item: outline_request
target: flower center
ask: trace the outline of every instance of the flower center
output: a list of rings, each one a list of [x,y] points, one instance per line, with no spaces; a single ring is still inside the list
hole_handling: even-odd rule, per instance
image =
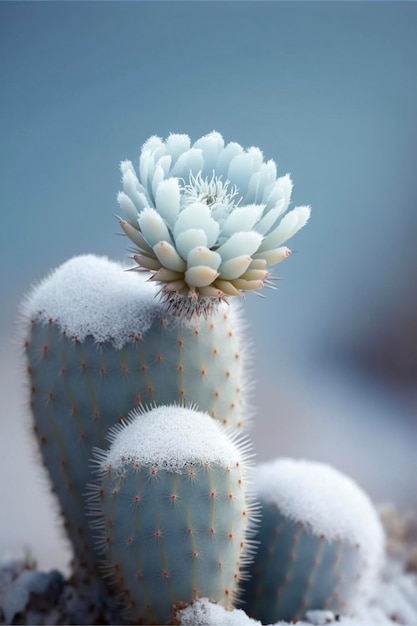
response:
[[[190,172],[189,183],[184,185],[182,194],[185,205],[197,202],[207,204],[212,210],[218,205],[226,205],[231,208],[236,205],[235,199],[238,194],[238,190],[236,186],[231,186],[230,181],[222,182],[221,177],[215,176],[214,171],[211,180],[207,177],[203,179],[200,172],[195,176]]]

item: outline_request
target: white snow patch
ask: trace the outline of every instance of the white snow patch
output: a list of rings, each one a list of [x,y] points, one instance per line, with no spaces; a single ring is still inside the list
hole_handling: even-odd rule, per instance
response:
[[[188,325],[194,327],[204,322],[204,318],[188,319],[168,313],[158,296],[160,287],[154,282],[148,282],[149,275],[143,272],[129,271],[122,264],[91,254],[71,258],[53,271],[29,292],[21,304],[21,312],[25,320],[38,320],[46,324],[51,319],[70,337],[77,337],[81,342],[90,334],[96,342],[111,341],[116,349],[120,349],[136,335],[146,333],[156,316],[163,315],[166,325]],[[230,326],[243,337],[246,325],[242,315],[242,309],[236,297],[231,304],[219,303],[218,310],[213,316],[227,313]],[[246,347],[242,339],[242,351]],[[249,362],[250,350],[246,350],[248,357]]]
[[[206,598],[202,598],[179,612],[180,624],[183,626],[253,626],[262,624],[259,621],[252,619],[241,609],[235,609],[230,611],[219,605],[212,603]]]
[[[100,461],[100,468],[103,472],[110,466],[115,470],[121,469],[125,463],[137,459],[142,466],[162,467],[168,471],[179,473],[190,463],[201,465],[207,463],[224,467],[233,465],[237,462],[245,463],[246,448],[247,442],[240,447],[238,436],[229,435],[227,430],[218,422],[205,413],[196,410],[175,405],[167,405],[145,410],[135,409],[129,414],[127,423],[119,424],[112,428],[108,437],[112,442],[109,450],[105,452]]]
[[[71,337],[76,337],[81,341],[91,334],[96,341],[111,340],[116,348],[120,348],[135,335],[145,333],[156,314],[162,310],[162,306],[156,297],[158,291],[156,285],[146,282],[146,277],[143,273],[127,271],[121,264],[112,261],[107,258],[90,254],[74,257],[60,266],[33,288],[23,303],[22,312],[26,318],[39,320],[47,323],[51,318]]]
[[[350,478],[327,464],[303,460],[279,459],[256,467],[253,476],[257,497],[263,501],[277,504],[282,514],[296,522],[304,522],[316,536],[322,534],[330,541],[340,538],[360,547],[367,566],[367,575],[363,577],[362,588],[366,589],[382,566],[385,546],[385,534],[378,515],[371,501],[364,491]]]
[[[417,626],[417,601],[416,597],[417,583],[416,578],[409,575],[401,574],[399,581],[393,580],[378,589],[377,597],[373,598],[373,603],[364,608],[360,613],[351,616],[343,615],[337,615],[330,611],[308,611],[305,621],[297,621],[297,626],[392,626],[397,623],[406,626]],[[201,598],[193,604],[178,612],[178,617],[181,626],[261,626],[261,622],[251,618],[241,609],[228,610],[217,604],[212,603],[206,598]],[[291,626],[294,622],[277,621],[274,625],[270,624],[267,626]],[[405,579],[409,588],[406,592],[403,590]],[[385,604],[389,606],[380,606]]]

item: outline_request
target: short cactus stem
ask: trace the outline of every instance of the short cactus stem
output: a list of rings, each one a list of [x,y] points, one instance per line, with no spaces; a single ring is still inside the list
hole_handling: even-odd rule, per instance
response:
[[[351,480],[333,468],[320,463],[282,459],[258,467],[254,475],[256,493],[261,505],[261,522],[257,538],[259,545],[255,559],[250,568],[250,577],[244,583],[245,609],[251,617],[269,624],[279,620],[296,621],[303,619],[308,610],[330,610],[336,613],[349,613],[363,603],[372,592],[383,560],[384,534],[377,514],[365,493]]]
[[[174,609],[191,603],[200,597],[208,597],[229,609],[237,601],[239,581],[251,555],[253,528],[256,510],[247,479],[249,457],[248,444],[230,437],[226,430],[204,413],[173,405],[132,412],[126,424],[114,428],[110,435],[112,443],[108,451],[96,451],[95,458],[98,465],[98,481],[90,486],[90,508],[95,519],[98,546],[104,556],[104,570],[119,589],[130,619],[136,623],[155,624],[171,623]]]

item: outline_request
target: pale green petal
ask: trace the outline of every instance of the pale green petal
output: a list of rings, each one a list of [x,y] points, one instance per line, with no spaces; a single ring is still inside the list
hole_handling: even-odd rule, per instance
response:
[[[247,255],[241,255],[243,256],[236,257],[222,263],[219,268],[219,277],[224,280],[230,280],[235,279],[242,275],[248,268],[252,260],[251,256]]]
[[[217,252],[213,251],[206,247],[202,246],[198,246],[191,249],[187,257],[187,267],[190,268],[190,267],[203,265],[211,268],[217,271],[222,261],[222,257]]]
[[[172,164],[174,164],[182,153],[187,152],[190,148],[191,143],[188,135],[184,134],[170,134],[166,141],[166,146],[167,154],[171,155],[172,159]]]
[[[210,285],[214,281],[218,275],[216,271],[211,268],[204,266],[199,266],[188,269],[185,273],[185,279],[188,285],[192,287],[202,287]]]
[[[251,256],[258,250],[263,238],[259,233],[253,231],[249,232],[241,232],[233,234],[224,244],[217,249],[217,251],[222,257],[223,261],[225,261],[245,254]]]
[[[138,219],[138,223],[141,231],[146,240],[151,247],[161,241],[166,241],[172,243],[172,239],[168,229],[164,221],[154,208],[148,208],[143,210]]]
[[[180,256],[173,245],[172,245],[166,241],[159,241],[153,248],[154,253],[160,262],[165,268],[178,272],[183,272],[186,267],[186,263]]]
[[[165,219],[169,226],[173,228],[174,225],[180,210],[180,189],[178,179],[174,178],[169,178],[169,179],[162,181],[157,188],[155,195],[156,208],[160,215]]]
[[[137,220],[138,220],[139,213],[137,209],[129,196],[124,192],[119,192],[117,196],[117,200],[126,217],[127,220],[134,228],[138,228],[138,224]]]
[[[256,150],[248,153],[241,154],[234,157],[231,161],[228,170],[227,178],[231,181],[231,183],[237,186],[240,195],[244,198],[246,195],[248,188],[249,181],[253,173],[257,171],[260,167],[259,158],[259,154]]]
[[[217,176],[221,176],[224,182],[227,179],[228,171],[230,163],[234,157],[238,155],[243,154],[244,150],[239,144],[234,142],[230,142],[220,153],[217,160],[216,173]]]
[[[187,259],[190,251],[197,246],[207,247],[207,235],[203,229],[197,229],[193,228],[180,233],[175,237],[175,244],[177,249],[179,253],[183,259]]]
[[[301,206],[295,208],[283,217],[277,228],[270,233],[264,240],[258,251],[261,252],[265,250],[270,250],[275,248],[291,238],[296,232],[306,224],[310,215],[310,208],[306,206]]]
[[[284,201],[285,205],[283,212],[287,210],[291,197],[293,185],[289,174],[286,175],[277,179],[272,186],[272,187],[269,191],[268,189],[264,199],[267,209],[275,207],[279,202]]]
[[[207,238],[207,247],[211,248],[216,242],[219,232],[219,224],[212,218],[210,209],[205,203],[194,203],[189,205],[179,213],[174,229],[174,236],[176,239],[179,234],[192,228],[205,230]]]
[[[173,166],[170,175],[182,178],[187,182],[188,182],[191,173],[194,177],[202,170],[204,163],[202,154],[202,150],[192,148],[181,155]]]
[[[246,206],[240,206],[235,208],[228,216],[221,230],[221,235],[227,237],[236,232],[247,231],[251,230],[257,222],[262,214],[263,209],[263,205],[250,205]]]
[[[214,132],[200,138],[193,144],[193,148],[198,148],[202,150],[204,161],[204,165],[202,171],[202,177],[209,176],[210,178],[216,168],[217,160],[219,153],[224,148],[224,141],[220,134]]]
[[[164,171],[162,167],[158,165],[155,170],[152,179],[152,195],[153,199],[155,199],[155,195],[158,187],[164,179]]]
[[[150,205],[150,200],[146,194],[138,190],[143,188],[143,186],[139,184],[138,180],[133,171],[127,170],[123,175],[122,179],[124,191],[130,198],[136,207],[139,212],[146,208]]]

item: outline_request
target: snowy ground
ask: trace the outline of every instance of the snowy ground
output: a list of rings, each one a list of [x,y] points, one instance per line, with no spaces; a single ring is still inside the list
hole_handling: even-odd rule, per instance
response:
[[[121,619],[117,612],[114,600],[107,593],[103,595],[101,586],[91,581],[84,585],[76,585],[74,580],[67,580],[56,570],[46,573],[38,572],[34,563],[5,559],[0,563],[0,624],[66,624],[70,623],[87,624],[98,623],[105,624],[120,623]],[[387,626],[400,623],[405,626],[417,626],[417,519],[413,517],[399,518],[393,511],[385,510],[380,513],[388,534],[387,561],[383,570],[375,597],[355,615],[335,615],[328,611],[309,611],[299,626],[320,626],[333,623],[345,626]],[[210,603],[207,599],[202,599],[178,613],[179,626],[260,626],[260,622],[250,619],[243,610],[227,611],[218,605]],[[286,622],[278,621],[277,625],[283,626]]]

